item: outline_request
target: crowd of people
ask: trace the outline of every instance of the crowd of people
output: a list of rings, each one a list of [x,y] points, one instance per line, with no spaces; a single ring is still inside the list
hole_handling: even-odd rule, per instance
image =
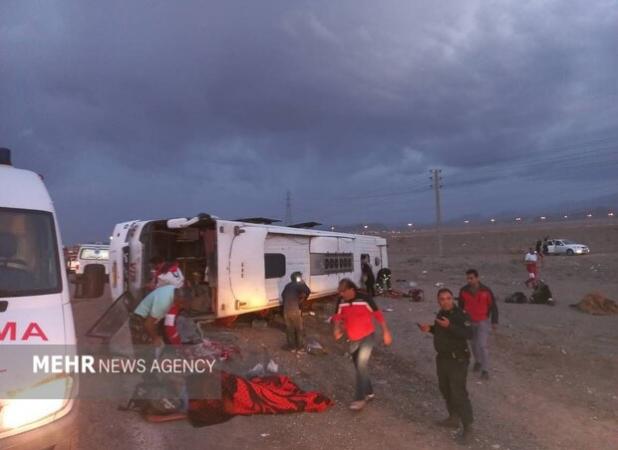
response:
[[[441,426],[454,428],[461,426],[460,438],[465,444],[472,439],[473,412],[466,385],[470,362],[473,359],[472,372],[478,372],[482,380],[490,380],[490,368],[488,340],[491,331],[498,325],[498,310],[496,300],[490,288],[482,283],[477,270],[469,269],[466,273],[466,283],[460,290],[457,297],[447,288],[440,289],[437,294],[437,301],[440,309],[433,323],[418,324],[419,331],[432,334],[436,353],[436,366],[439,389],[445,401],[448,417],[436,423]],[[393,338],[383,314],[375,302],[373,289],[360,289],[353,280],[346,278],[339,281],[337,310],[331,318],[334,340],[339,341],[345,337],[355,370],[355,386],[354,397],[349,407],[354,411],[361,411],[375,396],[370,377],[370,361],[373,350],[379,339],[386,346],[391,346]],[[130,326],[134,343],[161,349],[167,337],[175,343],[174,336],[166,334],[167,317],[176,317],[183,309],[188,309],[191,298],[191,291],[185,287],[184,277],[177,264],[154,257],[152,264],[152,279],[148,285],[149,293],[145,296],[131,315]],[[311,293],[300,272],[294,272],[281,294],[282,311],[286,328],[287,350],[302,354],[305,350],[303,319],[301,312],[302,306]],[[365,288],[372,287],[377,283],[368,263],[363,269],[361,281]]]
[[[444,398],[448,415],[446,419],[439,421],[438,425],[451,428],[462,427],[460,438],[465,444],[472,441],[473,412],[466,386],[470,360],[475,360],[471,371],[480,373],[481,380],[489,380],[490,367],[488,345],[488,339],[492,329],[497,327],[499,320],[497,302],[491,289],[482,283],[477,270],[469,269],[466,273],[466,283],[460,290],[457,299],[451,290],[443,288],[438,291],[437,299],[440,309],[433,324],[418,324],[420,331],[433,334],[439,390]],[[377,305],[370,289],[360,290],[353,280],[345,278],[339,282],[338,291],[339,298],[335,313],[331,318],[334,339],[338,341],[346,337],[355,371],[355,393],[349,408],[354,411],[361,411],[375,396],[369,374],[370,358],[379,338],[387,347],[392,344],[393,338],[383,314]],[[298,351],[302,333],[302,317],[299,313],[301,304],[311,294],[300,273],[294,273],[291,280],[282,293],[288,340],[288,348],[292,351]],[[361,282],[376,283],[368,263],[362,272]]]

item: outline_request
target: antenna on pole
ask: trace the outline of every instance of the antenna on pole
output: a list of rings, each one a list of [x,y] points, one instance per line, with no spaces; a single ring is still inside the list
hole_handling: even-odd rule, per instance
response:
[[[292,213],[292,198],[290,190],[287,190],[286,195],[286,205],[285,224],[290,226],[293,222]]]
[[[438,254],[441,258],[443,255],[443,243],[441,227],[442,221],[441,201],[440,190],[442,186],[441,181],[442,183],[441,169],[431,169],[431,178],[433,187],[435,195],[436,211],[436,224],[435,226],[438,243]]]

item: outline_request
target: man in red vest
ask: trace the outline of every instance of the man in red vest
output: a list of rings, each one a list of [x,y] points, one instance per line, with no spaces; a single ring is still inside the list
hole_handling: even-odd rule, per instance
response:
[[[485,380],[489,380],[488,339],[492,326],[494,330],[498,323],[498,312],[496,300],[491,290],[480,282],[478,271],[474,269],[470,269],[466,271],[467,284],[461,288],[459,296],[459,306],[471,317],[473,333],[471,344],[475,362],[472,370],[476,372],[481,371],[481,378]]]

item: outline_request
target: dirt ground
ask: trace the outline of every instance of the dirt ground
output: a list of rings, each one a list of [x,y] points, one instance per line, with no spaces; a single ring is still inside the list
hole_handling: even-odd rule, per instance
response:
[[[235,343],[242,348],[242,363],[248,369],[271,358],[303,388],[322,391],[336,402],[326,413],[239,417],[215,427],[193,428],[187,421],[151,425],[135,413],[117,411],[117,400],[81,400],[76,449],[196,449],[317,449],[326,447],[348,449],[458,449],[451,432],[436,427],[433,422],[446,416],[437,387],[431,336],[421,334],[414,323],[431,321],[438,307],[435,302],[436,282],[457,290],[463,283],[465,269],[475,267],[499,299],[500,325],[490,338],[491,380],[483,383],[471,372],[468,384],[475,414],[476,440],[471,449],[550,449],[597,450],[618,448],[618,316],[590,316],[567,306],[595,289],[618,301],[618,225],[599,223],[586,226],[579,224],[554,229],[541,226],[475,229],[450,231],[444,235],[445,258],[436,257],[436,241],[431,231],[389,235],[390,264],[397,287],[407,290],[412,280],[425,291],[425,303],[411,303],[406,299],[377,298],[395,335],[393,347],[378,346],[372,360],[372,375],[377,398],[358,414],[346,409],[353,393],[353,368],[344,344],[334,343],[326,320],[334,305],[326,304],[316,308],[316,316],[305,316],[309,336],[317,338],[328,350],[327,356],[296,356],[280,349],[285,337],[280,327],[255,328],[241,325],[231,330],[209,327],[204,330],[209,337]],[[526,274],[522,261],[525,249],[544,235],[577,240],[589,245],[593,253],[585,256],[545,258],[540,274],[553,290],[556,306],[504,304],[503,299],[515,291],[523,291]],[[99,299],[75,301],[74,310],[81,347],[86,350],[99,344],[82,336],[110,302],[108,295]],[[80,389],[88,391],[87,382]]]

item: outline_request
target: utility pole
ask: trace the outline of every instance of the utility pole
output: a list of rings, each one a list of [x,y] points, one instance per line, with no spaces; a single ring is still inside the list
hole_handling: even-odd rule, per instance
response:
[[[292,199],[290,190],[287,190],[286,197],[286,218],[285,216],[286,225],[292,225],[292,220],[293,222],[292,215]]]
[[[438,243],[438,255],[443,258],[443,244],[441,226],[442,222],[441,199],[440,194],[440,190],[442,187],[441,181],[442,183],[441,169],[432,169],[431,172],[432,176],[430,178],[433,182],[433,187],[435,195],[436,211],[436,232]]]

